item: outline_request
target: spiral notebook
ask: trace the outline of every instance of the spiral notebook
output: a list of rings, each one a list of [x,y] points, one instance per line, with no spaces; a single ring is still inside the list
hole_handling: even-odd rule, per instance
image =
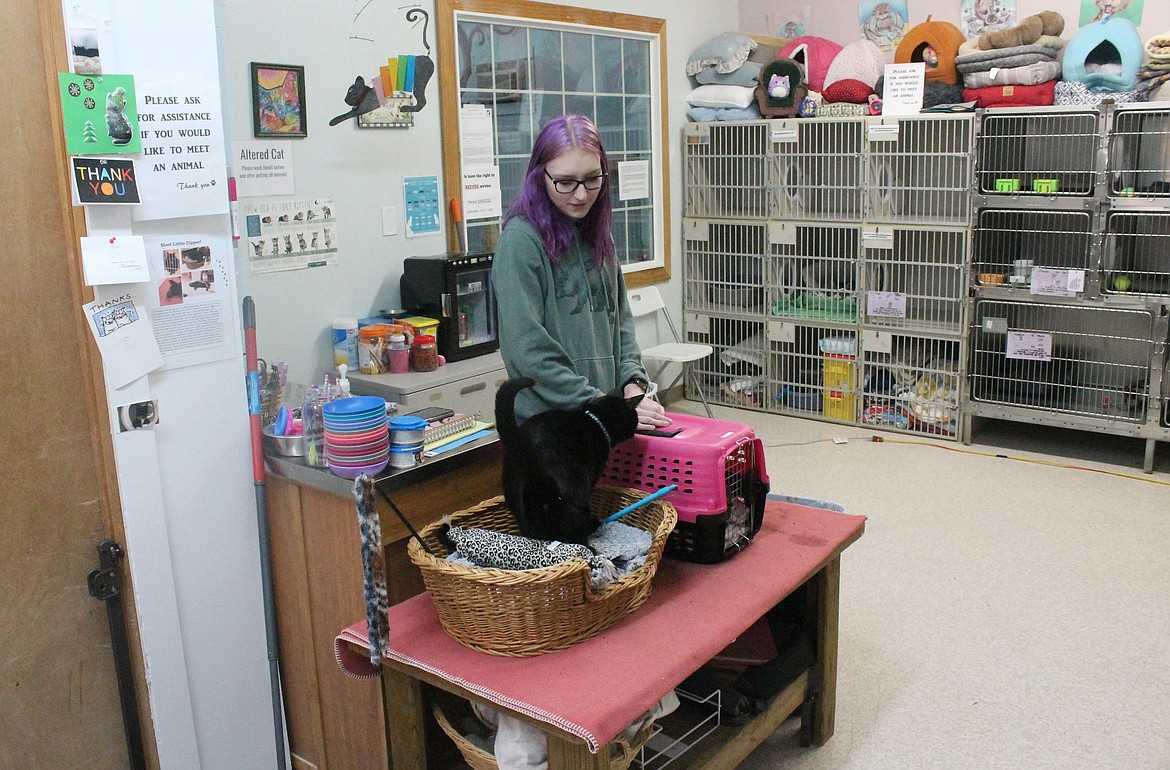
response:
[[[475,427],[477,423],[477,416],[456,413],[442,420],[430,424],[426,427],[424,435],[424,444],[431,444],[465,430]]]

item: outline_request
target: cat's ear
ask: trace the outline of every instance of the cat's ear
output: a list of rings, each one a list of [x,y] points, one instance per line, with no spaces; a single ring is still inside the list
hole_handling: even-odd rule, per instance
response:
[[[645,397],[645,393],[639,393],[639,394],[625,398],[626,405],[631,408],[635,408]]]

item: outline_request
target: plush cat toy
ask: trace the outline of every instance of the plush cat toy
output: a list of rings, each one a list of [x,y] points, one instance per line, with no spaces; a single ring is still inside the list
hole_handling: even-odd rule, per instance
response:
[[[791,92],[790,79],[788,75],[778,75],[774,74],[769,78],[768,89],[769,96],[775,99],[782,99],[788,96]]]

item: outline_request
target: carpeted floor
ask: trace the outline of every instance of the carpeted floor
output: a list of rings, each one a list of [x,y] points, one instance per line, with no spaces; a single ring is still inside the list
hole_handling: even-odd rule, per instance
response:
[[[823,748],[800,747],[796,720],[789,720],[741,765],[742,770],[873,770],[949,768],[1166,770],[1170,762],[1170,446],[1159,444],[1152,476],[1141,472],[1144,441],[996,421],[976,421],[970,446],[885,432],[879,444],[864,429],[716,407],[716,417],[750,423],[764,442],[773,491],[833,501],[868,518],[865,535],[843,554],[836,734]],[[698,403],[679,402],[669,409],[702,414]]]

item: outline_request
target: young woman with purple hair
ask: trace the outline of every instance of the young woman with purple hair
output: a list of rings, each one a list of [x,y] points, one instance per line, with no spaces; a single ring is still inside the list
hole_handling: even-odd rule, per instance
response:
[[[535,141],[523,183],[505,218],[493,261],[493,277],[499,310],[500,349],[509,377],[531,377],[536,385],[518,393],[514,407],[520,422],[552,408],[575,408],[603,394],[621,390],[626,397],[644,392],[648,386],[611,232],[612,214],[607,158],[597,127],[582,115],[566,115],[550,119]],[[670,423],[659,403],[645,398],[638,407],[639,429],[655,429]]]

